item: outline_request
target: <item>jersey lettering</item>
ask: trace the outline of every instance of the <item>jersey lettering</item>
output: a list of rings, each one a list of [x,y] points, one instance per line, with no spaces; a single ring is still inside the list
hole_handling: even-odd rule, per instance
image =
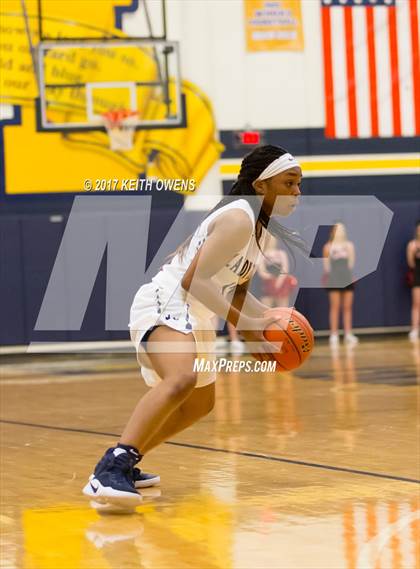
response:
[[[230,283],[222,287],[222,295],[225,296],[226,296],[235,290],[236,286],[240,283],[236,283]]]
[[[243,256],[240,256],[238,260],[232,265],[229,265],[228,263],[228,267],[236,274],[238,274],[238,272],[242,264],[243,258]]]
[[[247,259],[242,267],[240,272],[239,275],[241,278],[246,279],[249,274],[253,268],[254,267],[254,263],[253,263]]]
[[[254,263],[247,259],[244,260],[246,261],[242,264],[244,257],[240,256],[238,260],[231,265],[226,266],[242,279],[246,279],[249,274],[252,270],[255,265]]]

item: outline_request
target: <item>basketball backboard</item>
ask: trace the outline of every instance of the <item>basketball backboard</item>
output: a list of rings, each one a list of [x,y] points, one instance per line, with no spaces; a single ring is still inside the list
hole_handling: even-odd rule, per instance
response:
[[[60,40],[53,42],[41,42],[37,47],[38,75],[40,96],[38,102],[38,129],[50,131],[71,130],[94,130],[103,129],[102,115],[110,111],[124,109],[137,112],[135,129],[168,128],[177,128],[185,126],[185,105],[181,90],[179,51],[178,43],[164,40],[142,40],[125,38],[109,40]]]

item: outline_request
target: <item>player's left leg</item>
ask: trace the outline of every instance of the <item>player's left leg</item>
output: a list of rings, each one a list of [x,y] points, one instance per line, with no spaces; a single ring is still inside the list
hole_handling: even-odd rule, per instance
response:
[[[153,435],[152,440],[144,445],[143,453],[147,453],[153,448],[164,442],[193,424],[206,415],[213,409],[215,401],[215,374],[200,374],[197,385],[192,391],[185,401],[168,416],[157,432]],[[133,476],[135,487],[139,489],[149,487],[159,483],[160,479],[159,475],[153,474],[149,474],[138,468],[134,468]],[[197,345],[208,355],[209,343],[209,335],[206,333],[194,332]],[[214,323],[215,329],[217,325],[217,318]],[[143,375],[146,370],[142,368]]]
[[[352,320],[353,300],[354,294],[352,290],[347,290],[342,293],[343,295],[343,318],[344,338],[346,343],[352,345],[357,343],[358,339],[352,332]]]
[[[162,325],[157,328],[150,334],[164,345],[168,342],[179,342],[180,350],[174,353],[160,352],[151,354],[152,363],[162,381],[140,399],[128,421],[117,445],[109,449],[96,466],[93,474],[83,489],[84,494],[98,502],[133,508],[142,500],[134,484],[133,475],[134,466],[141,460],[143,448],[166,421],[173,411],[183,403],[194,390],[198,375],[194,372],[195,340],[192,334],[185,334]]]
[[[157,433],[149,441],[144,447],[143,452],[145,454],[151,450],[169,439],[173,436],[189,427],[208,414],[213,409],[215,401],[215,382],[205,386],[195,388],[191,394],[168,418]],[[152,474],[148,474],[137,468],[133,468],[133,480],[135,488],[140,489],[153,486],[159,483],[160,479],[159,475]],[[100,510],[105,510],[109,508],[98,503],[94,507]]]

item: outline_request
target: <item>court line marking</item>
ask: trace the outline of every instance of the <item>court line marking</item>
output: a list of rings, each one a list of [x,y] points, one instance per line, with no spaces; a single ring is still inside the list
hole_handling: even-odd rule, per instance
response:
[[[138,369],[132,370],[126,370],[118,369],[111,372],[98,372],[94,371],[81,373],[80,377],[76,375],[71,375],[64,377],[59,377],[55,375],[46,378],[44,374],[42,377],[36,378],[37,377],[22,379],[0,379],[0,389],[4,386],[16,386],[39,385],[61,384],[65,384],[77,382],[96,381],[104,381],[115,380],[115,373],[129,375],[133,374],[134,375],[139,374]]]
[[[164,444],[199,450],[204,450],[208,451],[260,459],[283,463],[322,469],[374,477],[410,483],[420,484],[420,480],[374,472],[322,464],[278,457],[259,453],[255,453],[244,451],[233,451],[228,449],[224,449],[189,443],[183,443],[170,441],[166,441]],[[59,431],[98,435],[105,436],[119,437],[119,434],[68,427],[62,427],[9,420],[0,419],[0,423],[21,426],[25,426]]]

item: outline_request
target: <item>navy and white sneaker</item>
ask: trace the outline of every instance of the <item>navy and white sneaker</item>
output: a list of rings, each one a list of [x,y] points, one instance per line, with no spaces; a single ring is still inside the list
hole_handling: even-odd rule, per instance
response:
[[[88,482],[83,489],[84,494],[96,502],[103,504],[110,503],[124,507],[134,507],[141,502],[142,498],[135,488],[133,478],[133,473],[134,465],[141,459],[141,455],[132,447],[123,448],[120,446],[108,449],[103,457],[96,466],[94,473],[90,477]]]
[[[133,468],[133,479],[135,488],[146,488],[155,486],[160,484],[160,475],[154,474],[144,472],[138,468]]]

